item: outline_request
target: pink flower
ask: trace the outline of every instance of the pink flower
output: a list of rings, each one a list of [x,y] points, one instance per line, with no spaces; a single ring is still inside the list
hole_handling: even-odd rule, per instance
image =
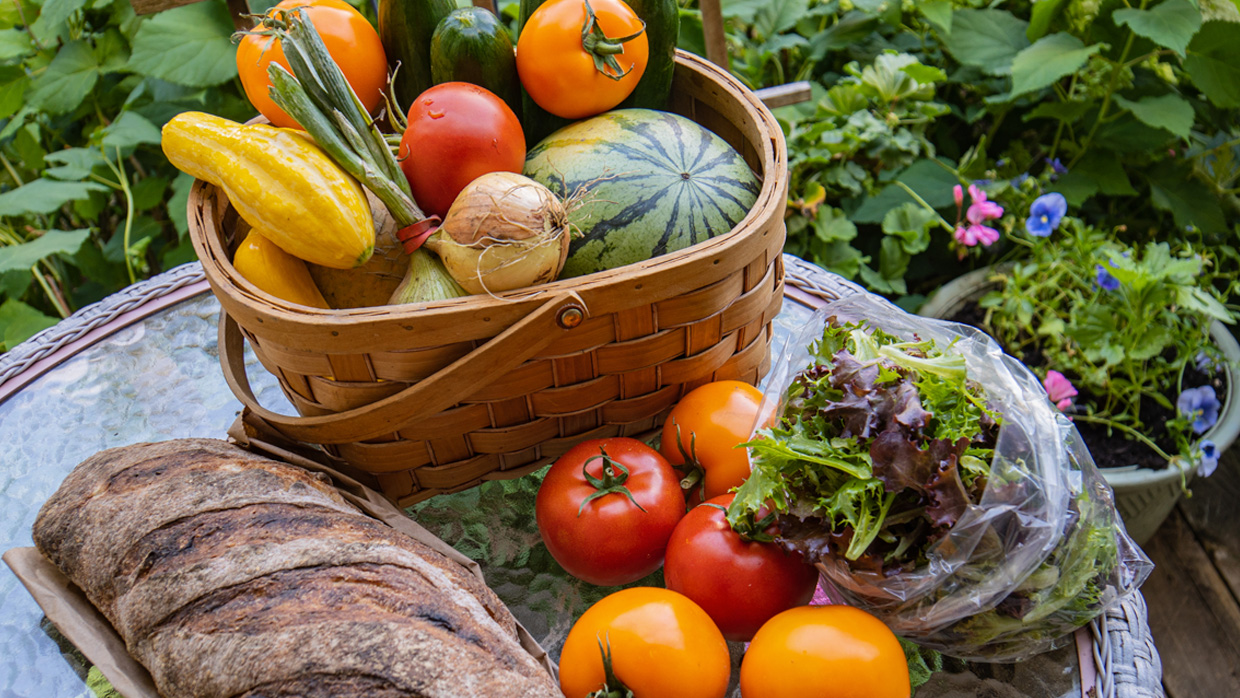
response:
[[[974,224],[967,227],[959,226],[954,231],[954,239],[960,244],[971,247],[980,244],[987,247],[991,245],[999,239],[1000,235],[999,230],[978,224]]]
[[[1042,382],[1050,399],[1059,410],[1064,411],[1072,407],[1072,398],[1078,395],[1078,391],[1068,379],[1060,372],[1053,370],[1048,370],[1046,377]]]
[[[979,225],[989,220],[998,219],[1003,215],[1004,211],[1003,207],[993,202],[985,201],[973,203],[969,208],[966,214],[967,221],[975,225]]]
[[[986,192],[973,184],[970,184],[968,190],[973,204],[985,202],[988,200]]]
[[[961,185],[958,184],[953,187],[953,195],[955,203],[958,209],[962,208],[963,202],[963,189]]]

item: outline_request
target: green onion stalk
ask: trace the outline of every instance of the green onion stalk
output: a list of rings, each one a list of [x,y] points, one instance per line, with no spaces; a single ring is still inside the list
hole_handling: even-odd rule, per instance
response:
[[[446,272],[438,261],[429,265],[415,256],[429,254],[417,249],[438,223],[438,217],[427,217],[414,200],[409,184],[390,148],[387,136],[380,131],[327,49],[316,29],[302,7],[261,18],[261,29],[253,33],[277,36],[292,71],[273,61],[268,67],[273,101],[296,121],[336,163],[368,189],[385,205],[401,230],[397,234],[413,258],[405,279],[392,297],[393,304],[437,299],[404,293],[409,287],[459,289],[455,284],[414,284],[415,269]]]

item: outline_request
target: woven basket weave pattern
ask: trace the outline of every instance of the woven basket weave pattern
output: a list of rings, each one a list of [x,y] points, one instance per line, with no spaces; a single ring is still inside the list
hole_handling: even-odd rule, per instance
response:
[[[489,479],[519,477],[587,438],[646,435],[659,428],[674,404],[689,390],[712,380],[735,379],[756,383],[768,369],[772,323],[782,306],[786,157],[780,128],[762,104],[725,72],[688,54],[680,54],[669,109],[700,123],[730,143],[763,181],[756,205],[734,230],[689,248],[634,265],[493,297],[478,296],[422,305],[327,311],[294,308],[262,292],[236,273],[228,258],[246,228],[221,191],[200,181],[190,194],[191,235],[208,279],[226,314],[221,331],[221,356],[227,378],[251,414],[291,438],[318,444],[346,463],[365,472],[384,494],[403,506],[437,494],[462,490]],[[229,357],[240,345],[233,322],[302,416],[300,421],[266,412],[248,399]],[[425,399],[453,398],[418,408],[410,394],[420,388]],[[577,325],[561,322],[564,308],[579,310]],[[343,429],[335,419],[351,416],[351,427]],[[504,361],[524,350],[521,360]]]

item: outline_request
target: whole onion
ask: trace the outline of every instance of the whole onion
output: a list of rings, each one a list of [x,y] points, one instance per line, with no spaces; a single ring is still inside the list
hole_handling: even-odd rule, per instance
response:
[[[469,293],[498,293],[554,280],[562,269],[568,253],[570,232],[565,206],[550,190],[532,179],[511,172],[493,172],[479,177],[466,186],[452,204],[439,230],[427,240],[426,245],[440,257],[451,276]]]

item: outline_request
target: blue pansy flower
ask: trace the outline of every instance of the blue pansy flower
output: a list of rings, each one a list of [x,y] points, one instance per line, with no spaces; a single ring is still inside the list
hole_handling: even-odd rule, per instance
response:
[[[1207,385],[1194,388],[1190,388],[1181,392],[1177,400],[1177,408],[1179,413],[1191,419],[1194,432],[1199,434],[1205,432],[1217,422],[1220,408],[1220,404],[1213,387]]]
[[[1195,365],[1198,371],[1209,374],[1219,371],[1219,366],[1211,356],[1204,351],[1199,351],[1194,359]]]
[[[1067,174],[1068,168],[1062,164],[1059,158],[1054,158],[1052,159],[1046,158],[1045,161],[1051,168],[1053,173],[1057,175]]]
[[[1120,281],[1115,277],[1102,265],[1096,265],[1096,274],[1095,281],[1101,288],[1107,291],[1116,291],[1120,286]]]
[[[1037,198],[1032,204],[1024,226],[1029,234],[1039,237],[1047,237],[1056,229],[1067,211],[1067,203],[1065,197],[1059,193],[1048,193]]]
[[[1218,465],[1219,455],[1216,444],[1209,440],[1202,440],[1199,444],[1199,458],[1197,471],[1200,476],[1207,477],[1212,474]]]

